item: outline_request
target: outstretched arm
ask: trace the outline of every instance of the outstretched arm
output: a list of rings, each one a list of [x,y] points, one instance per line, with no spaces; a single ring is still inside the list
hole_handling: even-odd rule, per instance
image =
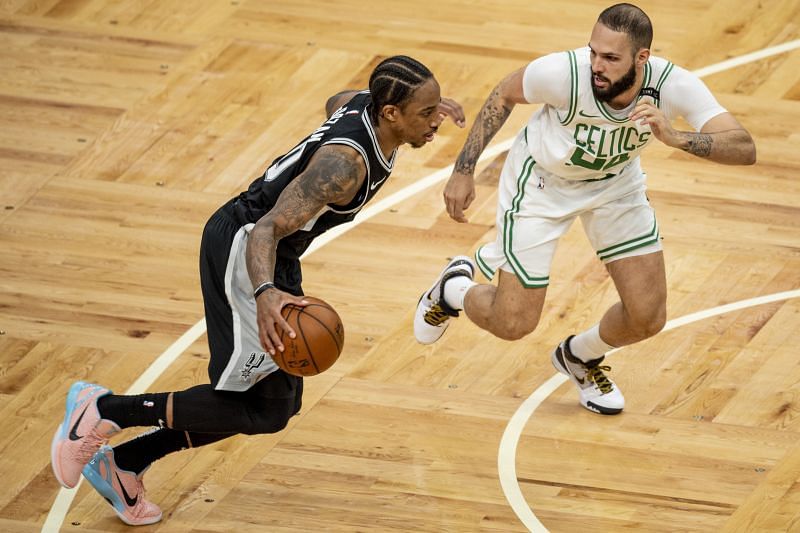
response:
[[[362,157],[352,148],[342,145],[322,146],[312,158],[306,170],[292,181],[282,192],[273,208],[257,221],[249,236],[246,252],[246,258],[248,273],[254,288],[274,280],[277,244],[280,239],[302,228],[330,203],[347,203],[356,195],[366,176],[366,167]],[[303,300],[275,288],[271,288],[261,293],[256,300],[259,336],[264,349],[274,355],[275,349],[283,351],[283,346],[280,340],[280,330],[286,331],[293,339],[295,334],[279,312],[286,303],[299,303]]]
[[[480,156],[487,145],[504,124],[516,104],[526,103],[523,91],[523,77],[525,68],[521,68],[505,77],[491,92],[473,124],[466,141],[455,163],[454,171],[449,180],[444,192],[445,206],[450,217],[459,222],[468,222],[463,213],[474,199],[474,171]]]
[[[333,113],[340,107],[350,100],[353,96],[359,92],[358,90],[344,90],[328,98],[325,108],[326,112],[326,117],[330,118]]]
[[[642,124],[649,124],[653,133],[660,141],[669,146],[681,149],[698,157],[724,164],[739,165],[750,165],[756,162],[756,150],[754,142],[748,131],[729,112],[722,113],[712,118],[705,123],[699,132],[676,131],[659,108],[648,102],[642,102],[637,105],[631,115],[631,120],[642,120]]]

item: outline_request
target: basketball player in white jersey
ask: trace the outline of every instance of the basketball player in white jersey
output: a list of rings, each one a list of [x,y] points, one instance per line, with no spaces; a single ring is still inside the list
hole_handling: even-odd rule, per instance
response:
[[[601,12],[587,46],[542,57],[505,77],[491,92],[472,128],[443,194],[447,210],[453,220],[467,222],[464,212],[475,198],[474,172],[479,156],[517,104],[544,103],[514,140],[500,177],[496,241],[482,246],[475,254],[477,266],[487,278],[499,277],[497,286],[474,283],[475,262],[462,256],[453,259],[419,301],[414,323],[416,340],[425,344],[439,340],[450,320],[462,309],[475,324],[503,339],[516,340],[532,332],[539,323],[556,243],[579,216],[591,243],[613,279],[620,298],[593,327],[563,340],[552,353],[553,366],[576,384],[583,407],[600,414],[617,414],[624,408],[624,397],[601,364],[606,351],[647,339],[662,330],[666,320],[666,292],[665,269],[655,214],[645,195],[645,176],[638,156],[645,146],[656,141],[718,163],[747,165],[755,163],[755,146],[749,133],[715,99],[698,77],[662,58],[651,55],[652,26],[645,12],[630,4],[617,4]],[[685,118],[695,131],[677,131],[670,123],[679,116]]]

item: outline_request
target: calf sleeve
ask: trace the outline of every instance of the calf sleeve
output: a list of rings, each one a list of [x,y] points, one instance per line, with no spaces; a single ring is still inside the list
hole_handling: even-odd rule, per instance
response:
[[[184,391],[173,393],[173,412],[171,428],[178,430],[198,433],[249,434],[275,433],[283,429],[291,417],[299,411],[299,399],[294,396],[275,398],[262,396],[256,388],[243,392],[217,391],[209,384],[195,386]]]
[[[198,434],[189,432],[179,431],[167,428],[161,428],[150,431],[119,445],[114,448],[114,457],[116,465],[122,469],[139,474],[154,462],[170,453],[191,447],[198,447],[230,437],[233,433]]]

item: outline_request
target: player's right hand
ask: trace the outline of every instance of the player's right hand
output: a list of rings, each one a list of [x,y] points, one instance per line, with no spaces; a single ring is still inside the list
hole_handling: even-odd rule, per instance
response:
[[[295,338],[296,334],[283,317],[281,313],[282,308],[288,304],[303,306],[308,303],[301,297],[297,297],[273,287],[260,294],[256,301],[259,336],[262,347],[271,355],[275,355],[276,351],[284,351],[284,346],[280,339],[281,332],[285,332],[290,338]]]
[[[461,223],[466,223],[468,220],[463,213],[470,205],[475,198],[475,192],[474,177],[471,175],[454,171],[448,181],[444,190],[444,202],[449,216],[454,220]]]

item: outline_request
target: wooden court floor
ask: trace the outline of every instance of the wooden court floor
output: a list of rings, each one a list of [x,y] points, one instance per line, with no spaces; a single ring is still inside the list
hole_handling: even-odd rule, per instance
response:
[[[658,145],[650,147],[643,160],[665,247],[670,295],[667,310],[675,328],[610,356],[612,374],[628,399],[623,415],[603,418],[582,409],[570,384],[543,394],[554,375],[548,354],[563,336],[594,324],[617,296],[577,223],[558,247],[543,320],[535,333],[515,343],[496,340],[464,319],[455,322],[441,342],[427,348],[414,342],[410,323],[417,299],[451,255],[471,252],[494,235],[495,182],[504,153],[480,167],[478,195],[467,225],[452,222],[441,208],[442,181],[391,206],[319,248],[304,260],[305,291],[332,303],[346,322],[346,349],[334,368],[307,381],[303,410],[281,434],[231,439],[164,458],[146,473],[147,496],[162,507],[165,519],[143,531],[344,531],[525,531],[537,521],[550,531],[800,531],[800,297],[800,254],[800,48],[705,76],[716,97],[754,134],[759,160],[755,167],[720,167]],[[148,391],[181,389],[205,381],[207,360],[202,309],[196,265],[201,231],[207,216],[323,120],[325,98],[343,89],[364,87],[370,71],[381,58],[402,52],[421,60],[434,71],[446,95],[463,102],[470,122],[499,78],[537,56],[585,44],[603,2],[442,1],[68,0],[1,0],[0,5],[0,521],[0,531],[21,532],[48,531],[121,531],[127,529],[91,487],[62,493],[49,467],[49,447],[69,385],[77,379],[99,382],[121,393],[136,387],[146,369],[173,353],[178,357],[145,383]],[[680,2],[641,1],[656,26],[653,52],[691,70],[800,39],[799,0],[696,0]],[[380,199],[389,198],[453,163],[467,132],[446,124],[434,143],[419,150],[404,148]],[[511,139],[535,108],[517,108],[496,141]],[[522,412],[534,391],[542,392],[534,411]],[[60,519],[53,505],[73,496]],[[185,349],[173,344],[191,330]],[[502,440],[516,426],[518,437]]]

